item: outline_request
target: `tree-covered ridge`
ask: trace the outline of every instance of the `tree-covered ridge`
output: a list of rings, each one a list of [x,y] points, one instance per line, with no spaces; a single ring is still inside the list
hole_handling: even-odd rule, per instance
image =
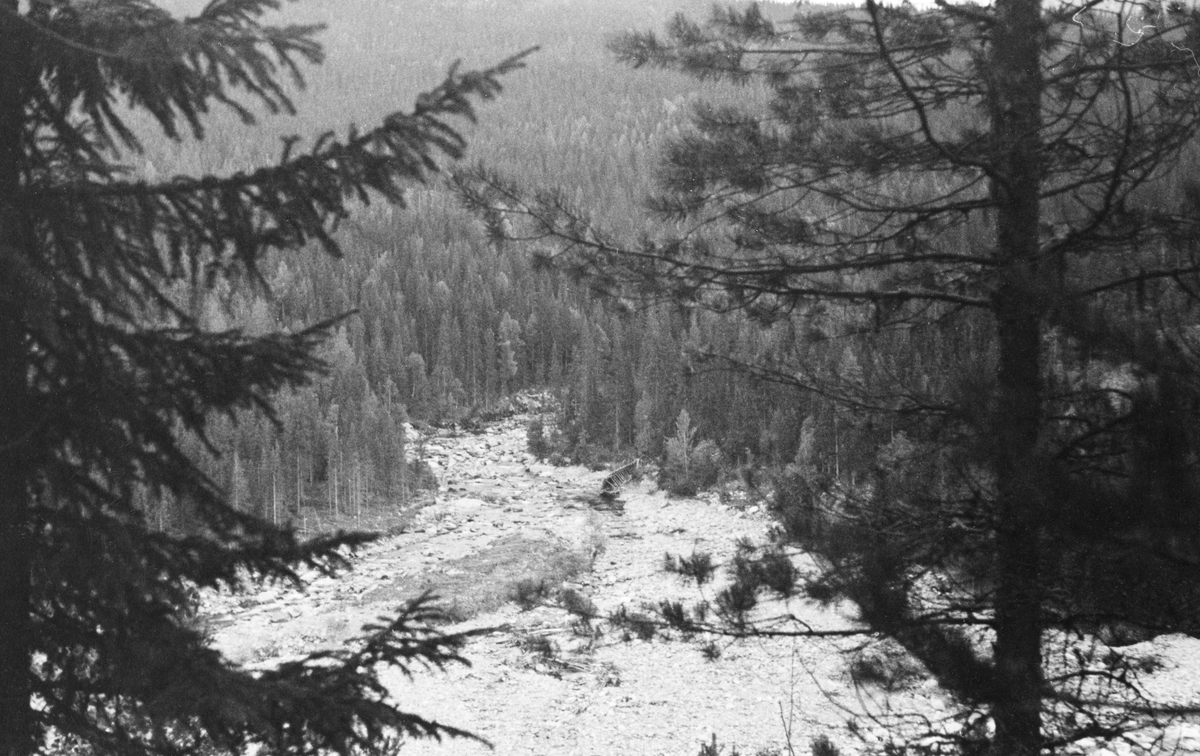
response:
[[[764,331],[745,325],[732,330],[702,314],[680,315],[671,311],[605,313],[574,299],[572,305],[592,326],[565,325],[570,309],[551,304],[559,332],[590,335],[588,365],[604,367],[604,378],[587,378],[582,370],[570,371],[574,411],[564,424],[573,437],[590,436],[592,448],[633,443],[640,433],[645,445],[659,449],[679,409],[688,404],[702,421],[701,433],[720,442],[727,457],[769,459],[782,464],[793,458],[803,418],[816,414],[820,465],[832,470],[872,457],[869,449],[899,426],[861,421],[801,400],[780,401],[776,385],[799,383],[824,395],[847,399],[847,389],[819,374],[849,359],[860,369],[885,378],[918,363],[930,384],[923,392],[897,382],[892,404],[902,399],[917,411],[938,391],[939,365],[987,364],[969,325],[904,335],[905,342],[923,346],[872,350],[870,358],[847,354],[838,337],[845,306],[811,313],[804,323],[782,322]],[[506,98],[498,104],[502,129],[478,133],[491,163],[530,185],[563,181],[569,205],[588,208],[612,228],[633,230],[638,198],[650,192],[655,146],[676,135],[701,97],[731,103],[746,96],[763,103],[770,88],[750,82],[739,90],[706,83],[700,90],[680,76],[659,77],[607,67],[597,40],[574,36],[569,18],[522,8],[504,12],[471,6],[483,21],[475,25],[465,11],[459,27],[444,21],[445,33],[475,40],[481,52],[506,40],[523,44],[543,37],[570,40],[545,50],[553,65],[538,67],[538,76],[555,84],[514,92],[511,111]],[[388,404],[387,377],[393,381],[414,419],[436,419],[405,382],[414,371],[393,366],[416,353],[431,374],[440,336],[457,358],[452,380],[439,380],[435,410],[456,412],[491,401],[487,365],[499,358],[484,336],[441,327],[435,304],[414,304],[421,327],[396,350],[354,337],[355,328],[375,334],[386,330],[398,305],[380,301],[381,315],[363,310],[361,324],[347,323],[347,339],[362,367],[390,360],[393,368],[369,370],[371,392],[380,404]],[[352,261],[363,258],[362,268],[392,246],[391,238],[409,223],[428,250],[443,250],[443,239],[457,240],[445,265],[461,265],[473,256],[498,254],[478,238],[478,228],[451,210],[438,192],[419,195],[411,216],[366,215],[358,228],[346,226],[341,232]],[[327,67],[331,85],[365,93],[389,86],[394,69],[423,51],[420,36],[397,47],[354,45],[354,78],[343,68]],[[320,290],[333,282],[319,257],[289,265],[285,279]],[[444,280],[458,312],[487,304],[487,297],[474,293],[460,298],[457,274],[438,273],[420,287],[425,293]],[[350,305],[359,302],[358,286],[370,274],[343,277],[325,299]],[[399,33],[398,15],[375,7],[369,40]],[[741,362],[755,362],[757,383],[729,377],[726,346],[734,346]],[[946,246],[972,250],[981,244],[973,226],[941,235]],[[689,366],[689,371],[646,381],[654,363]],[[579,11],[597,28],[621,28],[589,5]],[[886,322],[892,306],[883,301],[865,318],[867,329]],[[489,311],[474,318],[459,313],[458,322],[502,320],[504,313]],[[523,385],[543,368],[519,370],[512,385]],[[349,395],[337,401],[341,416],[357,414]],[[483,285],[495,293],[501,283],[481,268]],[[546,377],[556,375],[555,360],[528,356],[542,361]],[[702,364],[684,352],[713,354],[717,360]],[[247,454],[263,458],[267,446],[255,441]],[[330,494],[317,475],[312,497]],[[378,69],[362,64],[364,54],[381,58]],[[427,253],[422,263],[437,265],[443,254]],[[1178,184],[1160,194],[1165,198],[1182,196]],[[231,145],[234,164],[250,158]],[[508,284],[522,288],[525,280],[515,271]],[[287,322],[291,306],[279,308],[280,322]],[[338,311],[337,306],[320,305],[321,316]],[[320,447],[315,429],[306,444]],[[766,317],[769,297],[758,300]],[[527,332],[527,318],[512,313]],[[624,364],[636,354],[639,367]],[[390,490],[380,481],[372,490]]]
[[[444,195],[424,192],[412,195],[419,210],[408,217],[349,224],[347,253],[341,261],[315,257],[277,260],[265,273],[270,296],[240,292],[212,293],[207,301],[208,318],[262,332],[321,320],[352,310],[356,313],[340,322],[320,352],[330,367],[328,377],[314,385],[282,394],[277,401],[281,433],[268,423],[250,418],[222,428],[223,459],[211,461],[217,477],[237,492],[240,505],[285,520],[301,521],[306,511],[396,510],[417,487],[430,485],[406,465],[404,422],[415,421],[451,422],[466,419],[524,388],[558,384],[575,349],[589,304],[572,286],[532,272],[528,259],[496,250]],[[446,227],[462,231],[447,237]]]
[[[319,321],[356,309],[357,314],[341,323],[336,343],[327,348],[338,368],[311,388],[281,396],[282,434],[250,416],[237,423],[218,423],[219,447],[239,451],[205,463],[215,479],[238,493],[240,506],[303,523],[318,513],[356,511],[361,504],[392,512],[415,486],[429,481],[396,462],[403,420],[452,422],[486,409],[506,393],[530,386],[558,386],[587,322],[609,331],[609,315],[562,277],[542,275],[524,252],[491,246],[478,223],[438,184],[410,192],[405,211],[378,205],[363,209],[333,233],[346,259],[335,263],[319,253],[268,259],[262,267],[268,290],[251,292],[234,287],[218,288],[189,303],[213,322],[259,332]],[[533,6],[507,10],[482,4],[448,14],[434,5],[359,4],[349,15],[340,7],[305,3],[294,7],[304,22],[330,21],[328,63],[312,72],[310,92],[297,96],[307,123],[339,122],[343,113],[375,117],[383,92],[407,92],[410,87],[396,71],[430,72],[449,62],[447,45],[466,44],[468,54],[493,58],[543,40],[557,40],[532,59],[539,78],[535,84],[518,80],[489,109],[489,119],[470,129],[473,153],[515,167],[537,180],[569,176],[578,200],[597,198],[616,218],[631,218],[650,175],[644,159],[653,143],[670,133],[687,97],[678,86],[651,83],[631,89],[611,75],[621,71],[603,48],[603,29],[615,29],[647,9],[607,4],[545,14]],[[264,120],[261,130],[245,131],[218,112],[209,139],[192,151],[172,142],[149,140],[137,173],[156,179],[180,170],[244,170],[278,154],[273,135],[295,127],[277,118]]]

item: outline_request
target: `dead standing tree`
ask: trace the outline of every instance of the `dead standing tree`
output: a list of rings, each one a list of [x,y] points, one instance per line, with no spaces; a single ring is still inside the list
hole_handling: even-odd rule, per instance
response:
[[[1200,114],[1200,23],[1194,10],[1171,6],[1147,24],[1141,5],[1041,7],[1039,0],[998,0],[991,6],[882,7],[869,0],[863,10],[808,11],[774,22],[758,10],[717,10],[705,25],[678,15],[663,36],[633,33],[613,43],[617,55],[636,66],[651,65],[771,88],[765,111],[698,105],[693,130],[667,145],[652,210],[688,230],[627,246],[601,232],[556,192],[529,194],[482,169],[459,178],[462,194],[499,237],[537,243],[543,255],[585,277],[600,291],[640,295],[720,312],[741,312],[767,324],[786,319],[820,325],[818,339],[857,344],[861,374],[852,378],[800,361],[751,363],[749,370],[862,410],[923,418],[926,446],[945,461],[917,487],[874,487],[856,511],[877,526],[885,520],[905,537],[888,542],[866,538],[834,559],[845,570],[828,585],[856,598],[870,627],[899,639],[960,699],[984,710],[994,720],[993,754],[1028,756],[1087,734],[1117,732],[1097,711],[1107,705],[1067,691],[1068,677],[1048,679],[1043,651],[1047,630],[1105,614],[1062,599],[1064,582],[1083,568],[1063,564],[1064,552],[1085,561],[1127,549],[1188,571],[1200,536],[1195,479],[1185,472],[1198,447],[1186,427],[1200,397],[1196,386],[1197,194],[1171,174],[1191,147]],[[969,577],[956,601],[935,611],[920,608],[916,585],[930,571]],[[975,335],[969,357],[941,354],[942,375],[916,360],[965,330]],[[987,654],[957,631],[968,624],[986,627],[994,649]],[[1130,370],[1139,377],[1120,390],[1096,375]],[[1048,715],[1066,701],[1077,719]]]

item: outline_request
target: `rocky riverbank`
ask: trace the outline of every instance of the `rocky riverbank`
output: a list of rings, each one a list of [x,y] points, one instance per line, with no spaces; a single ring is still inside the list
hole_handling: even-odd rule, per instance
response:
[[[552,605],[523,610],[510,600],[519,581],[545,581],[552,590],[571,588],[606,613],[623,606],[633,611],[669,598],[691,605],[714,594],[685,584],[662,569],[664,553],[710,552],[718,563],[728,560],[739,537],[765,543],[772,523],[759,506],[723,504],[715,497],[669,499],[646,481],[628,487],[613,506],[596,507],[603,472],[541,464],[525,452],[526,415],[492,423],[480,433],[432,432],[422,440],[423,452],[441,483],[435,503],[422,509],[407,531],[375,542],[352,556],[353,569],[336,578],[306,574],[304,591],[270,586],[249,594],[208,596],[204,609],[219,648],[234,662],[264,667],[354,638],[365,624],[426,589],[436,590],[464,622],[448,629],[494,628],[465,649],[472,666],[419,675],[410,681],[395,673],[387,683],[404,709],[472,730],[494,746],[496,754],[664,755],[691,756],[715,736],[727,755],[735,746],[742,754],[807,752],[812,738],[823,734],[849,754],[882,745],[896,716],[952,737],[964,727],[949,698],[920,673],[890,692],[853,685],[848,667],[856,652],[886,656],[897,651],[869,638],[643,639],[615,630],[596,637],[579,633],[567,611]],[[1125,652],[1155,657],[1157,669],[1146,679],[1151,695],[1183,700],[1200,690],[1200,642],[1179,636],[1168,636]],[[1124,741],[1087,743],[1082,750],[1105,756],[1200,751],[1200,725],[1179,720]],[[789,615],[813,629],[854,629],[854,606],[822,607],[808,600],[761,605],[760,616]],[[484,754],[489,749],[472,741],[410,743],[406,754]],[[806,554],[793,557],[801,572],[816,569]]]

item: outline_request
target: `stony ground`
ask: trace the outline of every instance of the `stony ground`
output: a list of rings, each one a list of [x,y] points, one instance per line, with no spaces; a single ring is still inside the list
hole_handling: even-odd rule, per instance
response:
[[[615,506],[601,506],[595,495],[606,473],[540,464],[525,453],[525,416],[493,424],[481,434],[442,434],[426,438],[423,451],[441,481],[436,503],[423,509],[409,531],[377,541],[354,556],[352,570],[336,578],[306,574],[304,591],[270,586],[249,594],[208,596],[205,609],[220,649],[236,663],[266,666],[354,638],[362,626],[428,587],[449,598],[451,609],[467,620],[447,629],[494,628],[465,649],[472,665],[406,679],[395,673],[386,679],[402,708],[471,730],[491,743],[496,754],[664,755],[691,756],[715,736],[725,754],[808,752],[812,737],[825,734],[846,753],[863,752],[882,741],[886,717],[905,717],[951,735],[963,725],[936,684],[918,674],[892,693],[853,685],[848,669],[857,649],[886,658],[892,650],[864,638],[777,638],[736,641],[708,638],[642,640],[612,629],[597,639],[579,635],[566,611],[548,604],[525,611],[509,600],[521,578],[546,578],[552,589],[570,588],[590,598],[602,612],[675,598],[689,606],[714,593],[688,585],[662,569],[664,553],[711,552],[718,563],[728,560],[739,537],[765,543],[772,523],[760,507],[714,497],[670,499],[646,481],[627,488]],[[1125,652],[1157,658],[1159,667],[1146,681],[1148,696],[1200,702],[1200,642],[1180,636],[1167,636]],[[1082,750],[1104,756],[1200,751],[1200,724],[1180,720],[1147,730],[1126,741],[1087,743]],[[830,630],[855,628],[853,606],[821,607],[809,600],[760,606],[760,617],[790,615],[807,627]],[[443,743],[415,742],[404,750],[410,754],[484,754],[486,746],[462,740]],[[793,557],[801,571],[816,569],[806,554]]]

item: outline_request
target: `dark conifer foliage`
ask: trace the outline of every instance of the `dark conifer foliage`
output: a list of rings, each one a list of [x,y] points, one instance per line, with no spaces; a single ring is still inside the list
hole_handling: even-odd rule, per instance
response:
[[[1068,4],[1043,7],[1037,0],[998,0],[992,5],[882,6],[869,0],[863,8],[785,12],[717,8],[705,24],[677,16],[663,34],[627,34],[612,46],[622,60],[753,86],[771,98],[766,108],[696,106],[691,130],[666,146],[651,211],[684,231],[630,243],[597,229],[581,210],[553,191],[531,194],[484,170],[460,178],[461,192],[509,239],[537,242],[544,255],[606,293],[682,306],[696,324],[711,312],[762,324],[761,349],[732,353],[714,340],[688,350],[802,392],[808,402],[789,479],[777,488],[797,537],[829,558],[832,569],[811,595],[850,595],[873,630],[892,636],[920,659],[948,690],[995,721],[992,753],[1028,755],[1129,724],[1103,708],[1123,702],[1145,715],[1121,673],[1098,699],[1082,665],[1048,675],[1042,647],[1052,629],[1093,630],[1115,616],[1151,631],[1200,629],[1194,585],[1200,558],[1200,502],[1195,475],[1197,388],[1197,208],[1190,185],[1200,104],[1200,15],[1183,5]],[[814,441],[845,439],[848,425],[859,442],[856,456],[838,449],[833,473],[814,465]],[[741,589],[726,595],[723,609],[742,633],[752,583],[735,576]],[[1159,578],[1174,586],[1165,603],[1135,599]]]
[[[319,654],[258,675],[229,666],[186,620],[197,587],[235,586],[249,577],[294,579],[297,564],[331,570],[344,562],[339,551],[370,539],[364,534],[338,534],[308,541],[231,505],[228,493],[185,452],[189,438],[211,445],[212,422],[251,409],[273,418],[272,394],[285,387],[301,387],[326,367],[316,351],[337,320],[278,334],[205,329],[194,303],[220,281],[261,288],[263,255],[316,242],[334,257],[340,253],[333,232],[355,205],[379,199],[402,204],[405,186],[435,174],[440,158],[458,158],[466,144],[451,121],[474,119],[473,101],[498,94],[500,76],[521,66],[518,57],[481,72],[451,71],[443,83],[374,128],[287,142],[276,164],[232,175],[141,181],[125,163],[141,146],[130,120],[140,110],[171,139],[201,138],[212,108],[230,108],[249,124],[258,110],[291,112],[288,89],[302,84],[301,66],[322,60],[315,26],[269,26],[262,16],[281,7],[277,0],[213,0],[195,17],[181,19],[141,0],[95,3],[3,0],[0,7],[0,380],[5,409],[0,451],[0,755],[24,756],[51,730],[103,753],[147,754],[234,751],[252,742],[285,753],[390,753],[398,737],[456,735],[462,732],[403,712],[387,699],[377,676],[379,664],[440,665],[457,660],[458,638],[441,636],[433,627],[440,614],[424,599],[375,627],[352,650]],[[194,527],[174,536],[147,523],[143,505],[148,498],[189,511]]]

